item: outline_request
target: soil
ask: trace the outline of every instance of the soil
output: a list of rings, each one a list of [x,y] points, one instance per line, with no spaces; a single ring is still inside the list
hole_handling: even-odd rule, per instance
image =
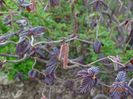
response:
[[[42,92],[46,97],[50,97],[48,96],[49,94],[50,87],[40,82],[31,80],[26,81],[17,82],[7,85],[0,85],[0,99],[43,99],[41,98],[42,96]],[[51,89],[50,96],[51,98],[50,99],[89,99],[90,98],[85,98],[86,96],[83,97],[82,95],[77,96],[73,95],[75,94],[75,91],[71,91],[70,89],[64,89],[63,85],[59,84],[55,84],[57,85],[51,87]],[[47,98],[48,99],[50,98]]]

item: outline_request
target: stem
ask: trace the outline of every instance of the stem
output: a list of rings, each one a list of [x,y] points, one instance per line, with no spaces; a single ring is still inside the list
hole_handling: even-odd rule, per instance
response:
[[[34,58],[34,62],[32,66],[32,69],[45,76],[45,73],[42,72],[37,69],[34,68],[34,65],[35,67],[37,60],[35,56]]]
[[[85,67],[89,67],[97,62],[101,61],[102,60],[107,59],[107,57],[106,57],[99,59],[95,61],[85,65],[83,64],[81,64],[77,62],[75,62],[71,60],[69,60],[70,63],[75,64],[75,65],[67,67],[69,69],[74,68],[80,66]]]
[[[96,63],[97,62],[101,61],[105,59],[107,59],[107,57],[103,57],[105,58],[101,58],[97,60],[86,65],[86,66],[90,66]]]
[[[125,67],[125,65],[112,59],[111,56],[106,57],[112,61],[112,62],[121,66]]]
[[[89,67],[94,64],[105,59],[108,59],[112,61],[113,63],[118,64],[124,67],[125,67],[125,65],[119,62],[115,61],[110,57],[112,56],[106,56],[108,57],[101,58],[97,60],[85,65],[83,64],[81,64],[77,62],[75,62],[69,59],[69,63],[75,64],[71,66],[66,67],[69,69],[81,66],[82,67]]]
[[[78,33],[78,23],[75,11],[75,0],[73,0],[72,3],[71,7],[72,9],[71,8],[73,19],[73,33],[76,34]]]
[[[16,45],[17,43],[13,41],[5,41],[7,42],[0,43],[0,46],[4,46],[5,45],[11,43]]]
[[[98,33],[99,35],[99,20],[97,25],[96,32],[96,40],[98,40],[98,35],[99,37]]]
[[[51,99],[51,86],[49,86],[49,94],[48,99]]]
[[[19,56],[18,55],[6,54],[0,53],[0,56],[8,57],[12,57],[19,58]]]
[[[34,44],[34,38],[35,37],[31,36],[31,46],[34,46],[33,42]]]
[[[130,86],[133,81],[133,78],[129,81],[128,86]]]
[[[75,37],[67,39],[69,38],[65,38],[65,41],[64,39],[55,41],[43,41],[33,44],[33,46],[35,46],[41,44],[46,44],[59,43],[64,42],[62,41],[69,42],[75,40],[77,40],[85,43],[92,44],[93,44],[93,42],[85,40],[79,39],[77,36]]]
[[[51,41],[42,41],[34,44],[33,46],[35,46],[41,44],[50,44],[55,43],[59,43],[64,41],[64,39],[63,40]],[[77,39],[77,37],[73,37],[75,38],[72,38],[65,40],[65,42],[69,42]]]
[[[27,60],[27,54],[25,54],[24,57],[18,60],[6,60],[6,62],[12,63],[16,63],[24,61],[26,58]]]

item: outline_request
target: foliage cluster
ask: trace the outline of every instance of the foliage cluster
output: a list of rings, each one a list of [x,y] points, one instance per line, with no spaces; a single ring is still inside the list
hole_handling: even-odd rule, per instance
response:
[[[133,59],[132,61],[133,53],[133,18],[132,20],[133,14],[132,10],[133,8],[130,4],[133,1],[119,0],[112,1],[110,0],[37,0],[11,0],[3,1],[5,0],[0,0],[0,39],[0,60],[1,72],[8,74],[10,79],[15,79],[17,78],[21,80],[30,78],[36,80],[40,80],[48,85],[53,85],[56,80],[60,79],[69,78],[74,79],[72,75],[69,74],[69,70],[73,70],[73,74],[77,73],[78,79],[82,79],[83,81],[81,84],[79,89],[81,93],[89,92],[95,87],[101,86],[105,86],[110,88],[110,96],[114,99],[119,99],[122,97],[126,97],[130,94],[133,98],[133,90],[130,86],[131,80],[130,80],[133,76]],[[128,74],[127,80],[129,81],[129,84],[126,83],[126,75]],[[110,86],[106,85],[107,84],[113,84]],[[113,74],[114,75],[104,75],[107,74]],[[105,81],[105,84],[100,81]],[[65,75],[63,72],[67,71]],[[128,91],[124,90],[128,88]]]

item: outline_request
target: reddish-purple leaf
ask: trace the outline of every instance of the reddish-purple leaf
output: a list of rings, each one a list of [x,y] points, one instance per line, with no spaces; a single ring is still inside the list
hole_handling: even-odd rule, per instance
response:
[[[128,96],[128,92],[125,86],[125,83],[118,82],[114,82],[111,87],[110,89],[110,93],[111,99],[122,99],[123,97],[127,97]]]
[[[22,40],[22,41],[17,44],[16,49],[16,54],[20,56],[21,57],[23,57],[26,52],[31,48],[31,46],[29,42],[30,41],[28,41],[25,39]]]
[[[99,52],[100,54],[102,43],[99,41],[95,41],[97,42],[94,42],[93,46],[94,52],[98,54]]]
[[[82,78],[82,81],[80,87],[80,92],[83,93],[87,93],[85,92],[89,91],[96,85],[97,81],[96,75],[99,73],[99,68],[95,67],[92,67],[87,70],[82,70],[78,72],[77,76]]]
[[[93,79],[92,77],[84,77],[82,81],[81,80],[80,91],[82,93],[86,93],[86,92],[91,90],[96,84],[97,83],[97,79]]]

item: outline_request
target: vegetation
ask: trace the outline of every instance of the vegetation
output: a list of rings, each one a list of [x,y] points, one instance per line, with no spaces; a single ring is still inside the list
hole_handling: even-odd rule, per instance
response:
[[[133,90],[131,86],[133,79],[133,24],[133,4],[132,0],[68,0],[5,0],[0,0],[0,65],[1,69],[0,72],[8,75],[9,79],[14,79],[26,80],[30,79],[39,80],[49,86],[51,86],[56,82],[61,80],[67,84],[68,80],[74,81],[73,83],[77,85],[77,88],[72,90],[78,90],[77,95],[81,93],[83,94],[89,94],[95,86],[100,90],[99,86],[107,87],[111,91],[104,95],[109,95],[113,99],[120,99],[128,97],[133,97]],[[82,78],[82,83],[78,84]]]

